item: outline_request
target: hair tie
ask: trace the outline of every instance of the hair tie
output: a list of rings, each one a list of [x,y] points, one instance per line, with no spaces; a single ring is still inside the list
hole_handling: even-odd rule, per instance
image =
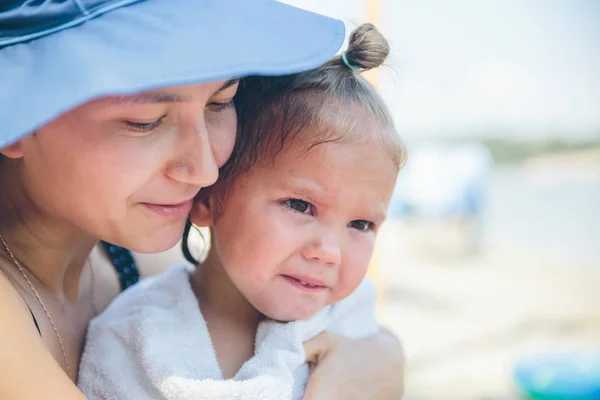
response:
[[[343,62],[350,70],[355,71],[360,70],[360,68],[356,66],[351,64],[348,60],[346,55],[346,51],[344,51],[341,53],[341,57],[343,61]]]

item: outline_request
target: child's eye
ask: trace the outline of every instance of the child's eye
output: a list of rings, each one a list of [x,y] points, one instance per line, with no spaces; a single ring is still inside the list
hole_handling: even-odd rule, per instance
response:
[[[354,229],[361,231],[368,231],[373,229],[375,225],[371,222],[363,220],[354,220],[349,223],[348,226]]]
[[[167,115],[163,115],[163,116],[156,120],[155,121],[147,122],[124,121],[127,126],[133,130],[139,132],[148,132],[153,130],[159,127],[163,122],[166,116]]]
[[[234,108],[234,103],[232,98],[230,101],[226,102],[214,102],[210,103],[207,105],[210,110],[211,111],[216,112],[220,112],[224,111],[228,109]]]
[[[305,201],[298,199],[289,199],[284,201],[284,205],[289,208],[296,212],[302,213],[303,214],[307,213],[311,213],[312,209],[312,205],[309,203]]]

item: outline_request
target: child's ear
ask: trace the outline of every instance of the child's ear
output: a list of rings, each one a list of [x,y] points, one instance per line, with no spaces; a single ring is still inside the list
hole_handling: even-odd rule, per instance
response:
[[[213,222],[213,212],[211,206],[213,205],[209,195],[208,197],[200,200],[196,200],[192,209],[190,213],[190,222],[197,226],[202,227],[208,227],[212,226]]]

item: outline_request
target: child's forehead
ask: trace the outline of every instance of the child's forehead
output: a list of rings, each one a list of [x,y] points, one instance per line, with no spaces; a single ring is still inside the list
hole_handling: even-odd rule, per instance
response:
[[[299,195],[306,195],[316,199],[323,203],[334,203],[342,197],[349,202],[354,199],[363,203],[379,203],[388,201],[394,186],[397,174],[396,165],[390,157],[380,152],[380,147],[375,144],[363,144],[356,141],[322,143],[307,151],[302,146],[286,148],[277,155],[271,163],[262,163],[256,167],[254,175],[256,179],[265,179],[265,184],[277,189],[288,190]]]
[[[320,138],[311,132],[306,132],[289,141],[283,149],[274,155],[271,170],[275,173],[287,173],[308,174],[312,176],[319,176],[328,177],[343,173],[358,166],[359,160],[370,165],[374,162],[380,162],[379,147],[376,143],[362,141],[350,136],[328,137]]]

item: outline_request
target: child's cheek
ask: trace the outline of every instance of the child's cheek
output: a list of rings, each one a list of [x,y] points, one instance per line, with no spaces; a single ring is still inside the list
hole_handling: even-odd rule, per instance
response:
[[[358,240],[353,241],[352,245],[345,247],[340,268],[339,284],[335,291],[333,302],[341,300],[351,294],[360,284],[365,277],[368,271],[374,246],[374,235],[365,234],[359,233],[364,236]]]

